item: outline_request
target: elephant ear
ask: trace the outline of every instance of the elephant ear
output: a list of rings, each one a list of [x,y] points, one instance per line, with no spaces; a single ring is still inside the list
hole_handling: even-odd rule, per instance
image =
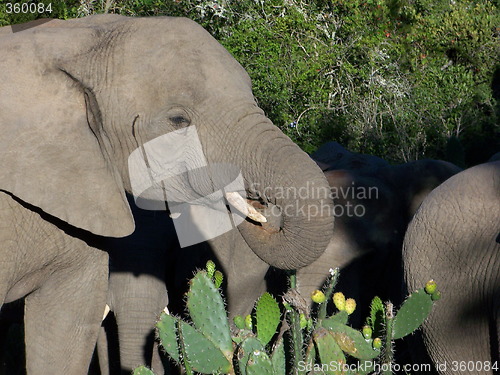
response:
[[[410,220],[429,193],[442,183],[452,176],[460,172],[462,169],[452,163],[440,160],[424,159],[394,166],[390,166],[381,170],[380,176],[395,187],[401,198],[407,216],[407,220]]]
[[[0,59],[0,81],[2,85],[0,92],[0,127],[2,134],[0,141],[0,189],[74,226],[99,235],[119,237],[129,235],[134,229],[134,222],[125,195],[121,178],[94,130],[99,124],[98,110],[92,107],[92,97],[66,73],[57,68],[53,62],[58,51],[58,42],[76,49],[75,34],[67,40],[59,38],[56,28],[51,28],[52,35],[32,29],[8,35],[0,34],[0,48],[2,52]]]

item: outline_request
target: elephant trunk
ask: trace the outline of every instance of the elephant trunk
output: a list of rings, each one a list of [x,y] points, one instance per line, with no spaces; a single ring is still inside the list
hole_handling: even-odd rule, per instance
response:
[[[164,282],[149,275],[144,275],[135,276],[128,273],[117,273],[110,274],[110,291],[109,302],[115,316],[118,329],[120,363],[122,371],[128,373],[142,364],[152,365],[154,337],[154,325],[158,316],[168,302]],[[155,368],[156,373],[162,372],[164,368]]]
[[[239,154],[251,156],[240,162],[248,196],[254,199],[251,203],[258,199],[262,207],[261,212],[274,227],[248,220],[237,226],[248,244],[261,259],[272,266],[282,269],[297,269],[312,263],[324,252],[333,234],[333,209],[329,185],[323,173],[310,157],[297,146],[260,112],[245,117],[238,125],[247,138]]]

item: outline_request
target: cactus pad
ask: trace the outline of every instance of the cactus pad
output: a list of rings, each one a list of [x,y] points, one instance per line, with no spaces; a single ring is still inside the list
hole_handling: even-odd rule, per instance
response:
[[[199,271],[190,282],[190,288],[187,294],[187,306],[192,320],[196,328],[218,348],[225,354],[226,358],[231,358],[233,349],[228,320],[223,301],[221,296],[214,284],[208,277],[205,271]]]
[[[222,373],[228,373],[231,368],[231,363],[220,349],[212,341],[207,338],[200,332],[185,322],[181,321],[179,335],[187,358],[185,358],[189,363],[190,367],[195,371],[205,374]]]
[[[393,339],[398,339],[404,337],[413,332],[422,324],[429,314],[432,308],[432,297],[422,289],[419,289],[408,297],[399,310],[394,318]]]
[[[208,260],[206,264],[206,266],[207,276],[211,279],[214,275],[215,270],[216,268],[215,264],[212,260]]]
[[[384,304],[379,297],[374,297],[371,303],[370,308],[370,316],[368,319],[367,324],[371,327],[373,332],[372,335],[376,337],[381,336],[384,330],[385,322],[385,309]]]
[[[332,334],[333,333],[325,328],[320,327],[313,332],[313,339],[316,345],[319,355],[322,364],[327,364],[325,374],[330,375],[340,375],[344,373],[343,366],[346,362],[345,356],[341,348]]]
[[[245,319],[240,315],[236,315],[233,319],[233,321],[235,325],[238,329],[245,329]]]
[[[311,340],[308,345],[306,351],[305,355],[305,359],[307,366],[311,366],[312,367],[315,362],[317,354],[316,351],[315,345],[313,340]]]
[[[280,318],[281,316],[279,306],[275,299],[270,294],[266,292],[258,299],[256,306],[256,318],[257,336],[263,345],[267,345],[273,337],[280,322]]]
[[[327,319],[327,320],[322,321],[321,325],[329,330],[331,334],[341,349],[346,353],[356,358],[368,360],[374,358],[380,354],[380,352],[373,349],[370,341],[365,340],[361,332],[343,324],[333,321]]]
[[[280,338],[276,343],[272,353],[271,361],[273,365],[275,375],[286,375],[286,361],[284,343],[282,338]]]
[[[342,311],[340,311],[328,318],[326,319],[328,320],[337,322],[341,324],[347,324],[348,320],[348,313],[344,310]]]
[[[253,336],[250,336],[243,340],[238,350],[239,367],[242,375],[246,375],[246,366],[251,354],[255,351],[264,351],[264,346],[260,340]]]
[[[214,283],[216,288],[220,288],[222,284],[224,278],[222,273],[220,271],[216,270],[213,277],[214,279]]]
[[[251,353],[248,361],[246,367],[246,375],[274,375],[274,371],[272,363],[268,355],[263,351],[257,350]]]
[[[160,340],[162,346],[172,359],[179,363],[180,361],[180,356],[177,338],[177,322],[180,320],[164,312],[162,312],[159,320],[156,325],[157,330],[157,334]]]

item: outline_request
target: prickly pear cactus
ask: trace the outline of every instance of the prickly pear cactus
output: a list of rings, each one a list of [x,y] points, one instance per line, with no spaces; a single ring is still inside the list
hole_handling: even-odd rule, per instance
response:
[[[342,365],[346,363],[346,359],[344,353],[331,332],[325,328],[321,327],[314,331],[313,338],[320,357],[321,363],[328,364],[325,374],[330,375],[340,375],[344,374]]]
[[[176,363],[180,363],[181,359],[181,355],[179,351],[178,335],[177,328],[179,319],[163,312],[162,313],[159,320],[156,325],[157,331],[157,335],[160,340],[162,346],[169,355]]]
[[[249,313],[244,319],[244,325],[246,330],[252,331],[253,329],[253,320],[251,315]]]
[[[155,375],[153,371],[144,366],[140,366],[134,370],[133,375]]]
[[[424,288],[425,292],[431,295],[437,292],[437,283],[432,279],[426,283],[426,284]]]
[[[365,340],[361,332],[334,320],[326,319],[321,322],[322,327],[328,329],[335,340],[343,352],[359,359],[367,360],[377,357],[381,352],[372,348],[371,340]]]
[[[271,360],[266,352],[257,350],[251,353],[248,361],[246,365],[246,375],[274,375],[274,369]]]
[[[208,260],[206,264],[206,269],[208,278],[212,279],[213,278],[216,267],[214,262],[212,260]]]
[[[381,336],[385,328],[385,307],[383,301],[378,297],[374,297],[371,303],[370,308],[370,315],[367,320],[367,325],[372,328],[372,336],[377,337]]]
[[[222,373],[228,373],[231,368],[231,363],[220,349],[210,339],[193,327],[181,320],[180,325],[179,335],[182,349],[190,366],[194,371],[205,374]]]
[[[238,349],[238,356],[239,360],[238,362],[241,375],[246,375],[246,367],[252,353],[256,351],[265,351],[264,346],[260,340],[253,336],[249,336],[244,340],[241,343]]]
[[[168,355],[182,365],[188,375],[195,373],[226,373],[242,375],[284,375],[288,373],[304,374],[299,368],[301,363],[311,367],[318,365],[328,374],[353,375],[342,366],[356,359],[372,365],[381,364],[390,364],[394,361],[393,352],[393,340],[403,337],[417,329],[428,315],[433,303],[440,295],[437,285],[431,280],[426,284],[426,288],[417,291],[408,298],[396,314],[390,301],[386,305],[377,297],[372,301],[370,315],[362,331],[355,330],[348,325],[349,316],[356,307],[355,301],[339,292],[333,293],[339,271],[332,271],[330,279],[322,292],[317,291],[313,296],[316,301],[312,312],[294,299],[284,299],[285,315],[288,328],[283,341],[282,331],[270,351],[271,341],[277,332],[281,319],[280,306],[270,294],[266,293],[257,301],[255,315],[237,316],[233,321],[239,329],[235,337],[231,337],[227,315],[219,288],[214,284],[217,272],[211,262],[206,267],[212,278],[204,271],[200,271],[190,282],[190,288],[187,294],[187,306],[193,325],[163,312],[157,324],[158,335]],[[328,301],[333,300],[339,311],[330,317],[326,317]],[[152,375],[149,369],[142,367],[136,370],[135,375]],[[355,375],[365,375],[374,371],[368,368],[364,371],[358,370]]]
[[[432,308],[433,301],[432,300],[432,296],[424,291],[424,289],[419,289],[410,295],[403,304],[395,316],[393,330],[393,339],[398,339],[408,335],[413,332],[422,324],[429,314]]]
[[[190,316],[196,328],[218,348],[225,354],[226,358],[231,359],[233,350],[228,319],[222,298],[218,290],[208,276],[205,271],[199,271],[190,282],[190,288],[187,294],[187,305]]]
[[[220,288],[222,284],[224,278],[222,273],[218,270],[216,270],[213,277],[215,286],[216,288]]]
[[[276,301],[269,293],[264,293],[257,302],[256,307],[256,319],[257,337],[265,346],[269,343],[274,335],[280,322],[281,315],[278,303]]]
[[[281,337],[275,344],[272,354],[271,359],[273,365],[274,371],[274,375],[286,375],[286,361],[284,341]]]

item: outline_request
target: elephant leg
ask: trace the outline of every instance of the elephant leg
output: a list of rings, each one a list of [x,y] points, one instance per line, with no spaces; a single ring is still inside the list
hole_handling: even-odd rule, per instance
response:
[[[151,368],[155,370],[154,371],[156,375],[164,375],[165,373],[165,365],[162,360],[162,358],[160,354],[162,351],[157,340],[155,340],[153,348],[153,355],[152,359]],[[166,372],[168,373],[168,369]]]
[[[106,332],[103,326],[101,326],[97,342],[97,346],[96,346],[99,365],[100,375],[110,375],[110,362],[108,346],[108,341],[107,337]]]
[[[159,279],[149,274],[143,274],[136,276],[130,273],[117,272],[110,275],[110,290],[113,295],[110,301],[112,310],[115,316],[118,330],[120,353],[120,361],[122,373],[127,374],[140,365],[152,366],[154,346],[154,326],[161,311],[168,305],[168,298],[164,280]],[[163,374],[163,367],[160,361],[155,360],[153,368],[156,374]]]
[[[25,333],[27,374],[60,374],[83,375],[87,374],[92,355],[98,335],[106,301],[108,272],[108,257],[106,253],[89,247],[81,242],[75,251],[67,252],[66,256],[62,255],[58,261],[57,268],[40,288],[26,297],[25,302]]]

